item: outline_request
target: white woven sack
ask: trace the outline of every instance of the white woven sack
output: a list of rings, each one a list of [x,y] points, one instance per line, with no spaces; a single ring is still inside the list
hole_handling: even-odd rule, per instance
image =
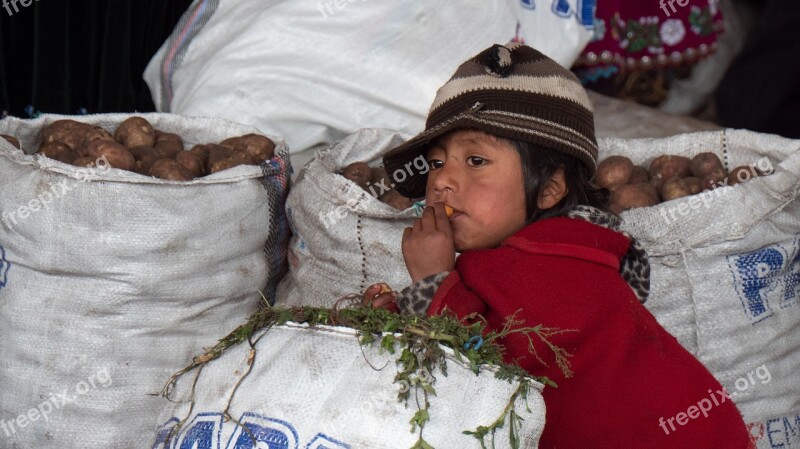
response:
[[[183,114],[226,118],[256,126],[264,132],[284,136],[295,153],[320,144],[332,143],[362,128],[387,128],[415,134],[421,131],[436,90],[445,83],[463,61],[495,43],[504,44],[516,35],[569,68],[591,38],[595,0],[529,0],[434,2],[426,0],[269,0],[251,1],[229,0],[195,0],[143,74],[159,111]]]
[[[742,184],[623,213],[625,229],[640,240],[649,253],[652,263],[652,294],[646,305],[661,323],[701,360],[729,391],[742,413],[759,448],[800,447],[800,278],[800,202],[796,199],[800,186],[800,141],[745,131],[723,131],[686,134],[664,139],[600,139],[600,159],[613,154],[628,156],[636,164],[645,165],[661,154],[692,156],[702,152],[715,152],[728,170],[741,165],[755,165],[762,170],[773,171],[772,175],[750,179]]]
[[[291,306],[308,305],[332,307],[336,300],[348,294],[362,292],[372,283],[385,282],[398,291],[410,284],[411,280],[404,265],[401,247],[403,229],[411,225],[420,212],[415,208],[399,211],[381,202],[371,194],[337,173],[353,162],[364,161],[375,167],[380,164],[382,155],[405,141],[407,137],[392,131],[376,129],[364,129],[316,153],[316,157],[302,169],[288,197],[286,211],[293,232],[288,255],[290,270],[280,283],[277,295],[277,304]],[[389,174],[400,180],[403,173]],[[375,192],[380,194],[382,187],[376,187]],[[417,171],[412,165],[409,169]]]
[[[63,116],[46,116],[33,120],[3,119],[0,123],[0,133],[15,135],[22,141],[24,153],[0,139],[0,388],[0,448],[60,447],[90,449],[145,448],[162,403],[149,395],[160,390],[164,379],[249,316],[259,306],[261,292],[274,288],[287,229],[282,214],[288,166],[288,151],[282,140],[275,138],[278,157],[261,167],[243,166],[188,182],[171,182],[114,169],[77,168],[32,153],[38,146],[40,129]],[[212,142],[257,131],[251,127],[216,119],[189,118],[163,114],[143,114],[158,129],[180,134],[187,145]],[[83,121],[112,130],[129,116],[114,114],[79,117]]]
[[[199,373],[191,371],[179,379],[171,398],[176,401],[165,406],[159,420],[161,424],[152,449],[201,448],[233,448],[384,449],[412,448],[419,435],[410,431],[410,421],[418,409],[412,395],[407,406],[398,400],[399,385],[394,383],[398,354],[391,355],[373,345],[362,348],[353,329],[338,327],[310,328],[291,324],[271,328],[256,341],[252,367],[247,365],[252,356],[249,344],[242,344],[229,348],[217,359],[208,363]],[[477,376],[464,364],[447,355],[447,377],[437,370],[433,372],[436,395],[430,397],[430,420],[424,428],[424,439],[437,449],[481,448],[477,439],[461,433],[493,424],[503,411],[519,384],[494,379],[495,368],[484,366]],[[534,382],[526,402],[518,398],[514,407],[523,419],[519,431],[521,449],[536,449],[545,421],[545,408],[540,384]],[[510,448],[508,421],[505,427],[496,432],[494,448]],[[164,441],[177,422],[185,421],[168,445]],[[227,409],[233,420],[225,420],[222,415]],[[247,427],[251,432],[244,431],[234,420]],[[190,400],[194,388],[194,403]]]

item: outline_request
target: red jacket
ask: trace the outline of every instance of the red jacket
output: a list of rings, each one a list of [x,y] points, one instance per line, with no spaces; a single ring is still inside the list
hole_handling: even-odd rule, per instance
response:
[[[519,310],[517,317],[530,326],[539,325],[573,331],[551,336],[550,341],[574,355],[570,359],[573,376],[567,379],[557,366],[551,351],[534,337],[537,352],[549,366],[544,366],[529,354],[526,337],[513,334],[504,341],[507,362],[515,361],[533,375],[546,376],[558,383],[558,388],[545,387],[546,422],[539,448],[544,449],[745,449],[751,446],[748,432],[738,410],[720,384],[704,366],[678,343],[637,299],[619,273],[619,263],[629,247],[629,239],[617,232],[582,220],[558,217],[533,223],[506,240],[500,248],[465,252],[457,258],[456,268],[444,281],[435,294],[428,314],[439,314],[447,307],[461,318],[475,311],[487,319],[489,330],[502,328],[505,319]]]

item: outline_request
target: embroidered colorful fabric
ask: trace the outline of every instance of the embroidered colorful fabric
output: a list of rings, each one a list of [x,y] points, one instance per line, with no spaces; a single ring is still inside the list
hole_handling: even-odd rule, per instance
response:
[[[694,63],[714,52],[717,47],[717,34],[723,31],[721,14],[718,8],[718,0],[655,0],[644,2],[636,0],[606,0],[598,2],[594,37],[577,61],[574,67],[584,81],[606,77],[618,73]]]

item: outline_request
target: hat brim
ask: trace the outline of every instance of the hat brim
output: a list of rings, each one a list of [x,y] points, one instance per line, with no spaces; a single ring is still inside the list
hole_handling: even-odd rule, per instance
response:
[[[591,177],[596,172],[596,162],[592,155],[592,151],[597,154],[596,142],[584,138],[568,128],[555,126],[550,122],[533,118],[520,123],[518,118],[512,117],[493,111],[478,113],[471,109],[428,129],[384,155],[384,167],[392,181],[392,187],[408,198],[415,199],[425,197],[429,167],[425,158],[425,153],[432,141],[451,131],[462,129],[475,129],[508,139],[522,141],[563,152],[574,157],[588,168]],[[416,162],[421,157],[424,164]]]
[[[429,167],[425,159],[426,153],[432,141],[451,131],[459,129],[479,129],[479,124],[472,120],[470,114],[464,113],[432,128],[425,130],[416,136],[386,153],[383,157],[384,167],[392,181],[393,187],[402,195],[412,199],[417,199],[425,197]],[[425,162],[423,169],[419,169],[415,162],[421,156]]]

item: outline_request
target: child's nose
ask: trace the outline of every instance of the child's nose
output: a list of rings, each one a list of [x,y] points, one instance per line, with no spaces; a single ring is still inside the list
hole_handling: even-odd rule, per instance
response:
[[[456,164],[446,164],[435,172],[435,177],[433,181],[433,186],[435,194],[441,195],[446,192],[457,192],[457,174],[452,166]]]

